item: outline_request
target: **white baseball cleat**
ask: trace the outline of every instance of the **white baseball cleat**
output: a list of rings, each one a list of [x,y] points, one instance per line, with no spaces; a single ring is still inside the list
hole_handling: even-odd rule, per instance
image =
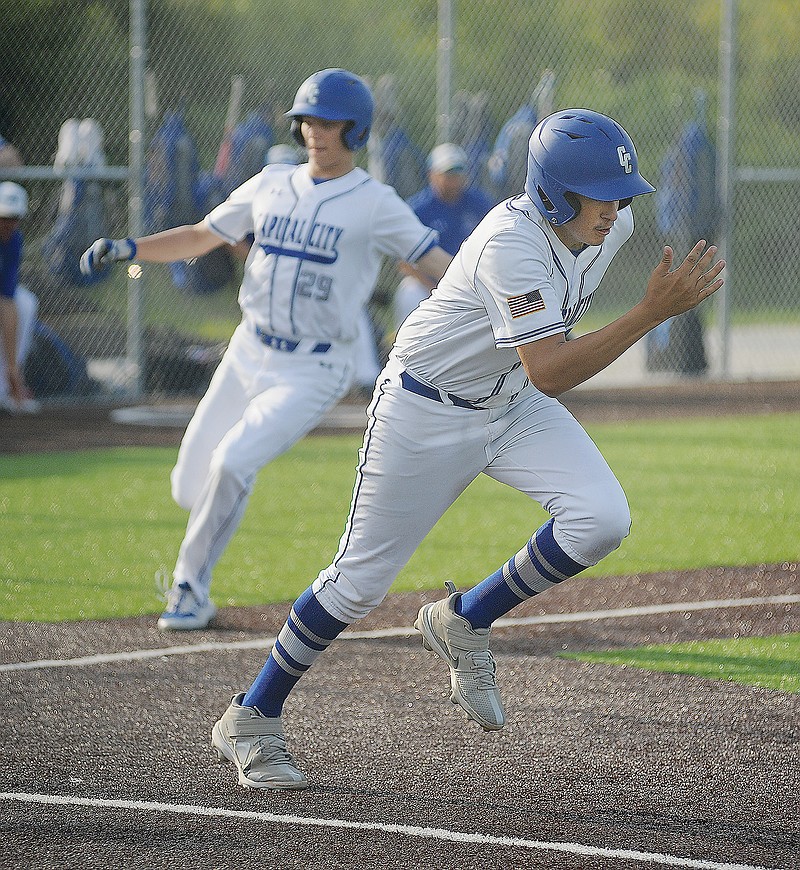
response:
[[[158,621],[158,628],[163,631],[182,630],[195,630],[205,628],[216,614],[217,608],[208,596],[204,598],[194,591],[188,582],[175,583],[166,595],[166,606]]]
[[[452,582],[448,581],[445,586],[450,594],[443,600],[422,606],[413,626],[423,635],[423,647],[434,652],[449,664],[451,681],[451,701],[461,706],[470,718],[477,722],[486,731],[501,730],[505,723],[505,716],[496,682],[496,669],[494,660],[488,646],[490,629],[474,629],[468,621],[455,612],[455,603],[460,595]]]
[[[244,692],[233,697],[228,709],[215,724],[212,731],[212,746],[216,749],[220,762],[232,762],[237,767],[239,784],[244,788],[287,790],[305,789],[309,785],[306,777],[297,767],[293,757],[286,751],[285,740],[280,717],[266,717],[253,707],[242,706]]]

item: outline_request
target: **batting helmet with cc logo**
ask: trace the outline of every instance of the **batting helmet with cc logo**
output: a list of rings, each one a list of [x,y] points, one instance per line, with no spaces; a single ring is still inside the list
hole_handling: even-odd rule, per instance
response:
[[[538,124],[529,139],[528,164],[525,191],[539,210],[551,224],[559,226],[574,218],[579,211],[579,202],[572,194],[580,194],[589,198],[606,202],[619,201],[619,208],[628,207],[633,197],[656,190],[639,174],[637,154],[630,136],[616,121],[600,113],[585,109],[567,109],[552,114]]]
[[[329,120],[348,122],[343,132],[344,145],[353,152],[365,146],[368,140],[373,116],[373,97],[365,82],[355,74],[342,69],[327,69],[315,73],[303,82],[297,92],[292,107],[286,116],[292,119],[291,132],[300,145],[305,145],[300,126],[303,115]]]

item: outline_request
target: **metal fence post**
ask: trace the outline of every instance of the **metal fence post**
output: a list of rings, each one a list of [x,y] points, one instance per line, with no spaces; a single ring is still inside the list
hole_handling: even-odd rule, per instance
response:
[[[145,90],[144,86],[146,62],[146,0],[130,0],[129,110],[129,172],[128,231],[133,238],[143,235],[143,182],[145,127]],[[132,390],[135,398],[141,397],[144,389],[144,351],[142,310],[144,293],[143,272],[139,264],[131,263],[128,269],[127,340],[127,361],[135,375]]]
[[[437,79],[437,143],[445,142],[450,140],[452,82],[453,30],[453,0],[439,0],[438,7]]]
[[[736,10],[738,0],[722,0],[719,47],[720,67],[720,90],[717,129],[718,168],[717,179],[720,216],[719,238],[719,257],[726,259],[725,283],[718,293],[717,308],[721,341],[721,378],[728,379],[730,375],[731,302],[735,276],[733,265],[733,247],[731,235],[733,224],[731,213],[734,200],[734,186],[735,174],[733,164],[735,160],[734,143]]]

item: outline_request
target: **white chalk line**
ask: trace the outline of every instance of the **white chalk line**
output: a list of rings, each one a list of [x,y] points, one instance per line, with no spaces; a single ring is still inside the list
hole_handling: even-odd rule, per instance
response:
[[[297,826],[372,831],[418,838],[468,844],[501,846],[532,851],[558,852],[587,857],[604,857],[701,870],[775,870],[763,866],[716,862],[711,860],[690,859],[673,855],[632,850],[595,847],[579,843],[538,841],[514,837],[501,837],[478,833],[472,833],[425,827],[309,817],[250,811],[227,810],[222,808],[146,801],[112,800],[53,795],[8,792],[0,794],[2,800],[46,805],[90,807],[104,809],[115,809],[218,818],[228,818]]]
[[[528,617],[499,619],[492,625],[496,628],[517,627],[541,624],[552,624],[582,622],[610,619],[620,619],[677,612],[691,612],[738,607],[763,606],[800,603],[800,594],[785,594],[772,596],[688,602],[681,602],[615,609],[539,615]],[[272,648],[277,638],[271,636],[242,641],[220,642],[206,642],[189,645],[108,653],[65,659],[48,659],[0,664],[0,672],[6,672],[65,667],[81,667],[108,663],[138,661],[172,656],[224,651],[262,649]],[[405,626],[364,631],[344,631],[337,640],[345,641],[415,636],[414,628]]]

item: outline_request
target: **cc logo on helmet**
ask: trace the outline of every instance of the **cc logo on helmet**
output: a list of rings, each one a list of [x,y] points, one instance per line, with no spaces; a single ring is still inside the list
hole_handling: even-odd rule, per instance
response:
[[[625,173],[628,174],[632,172],[632,158],[631,154],[624,145],[620,145],[617,149],[619,162]]]
[[[315,105],[318,103],[319,95],[319,86],[317,82],[312,81],[308,81],[303,89],[302,100],[310,105]],[[298,94],[298,98],[300,98],[301,94]]]

